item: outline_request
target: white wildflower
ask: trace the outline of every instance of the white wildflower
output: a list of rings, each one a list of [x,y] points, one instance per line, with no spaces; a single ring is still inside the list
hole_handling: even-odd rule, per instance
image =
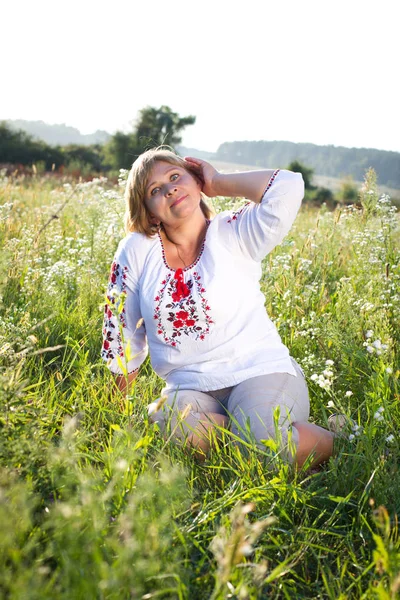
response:
[[[368,345],[366,348],[368,353],[372,354],[374,353],[374,349],[373,347]]]
[[[372,346],[377,349],[381,349],[382,345],[380,340],[378,339],[376,340],[372,343]]]
[[[316,381],[318,379],[318,375],[315,373],[313,374],[312,374],[310,378],[312,382],[313,381]]]
[[[108,227],[106,233],[107,236],[113,236],[115,232],[115,227],[113,223],[111,223]]]
[[[355,439],[355,435],[354,434],[350,434],[348,439],[350,440],[348,441],[351,441]]]
[[[327,407],[330,408],[335,408],[334,402],[331,399],[329,402],[328,400]]]
[[[390,367],[388,367],[387,366],[386,371],[388,374],[392,374],[393,373],[393,369]]]
[[[391,434],[386,437],[386,442],[388,443],[392,443],[394,440],[395,439],[393,434]]]
[[[327,369],[326,368],[323,372],[323,375],[327,378],[333,377],[333,372],[331,370]]]
[[[325,364],[328,366],[332,366],[334,365],[334,361],[330,359],[326,360]]]
[[[372,338],[373,336],[373,332],[372,330],[368,330],[365,335],[367,339]]]
[[[345,397],[350,397],[354,394],[353,393],[351,390],[348,390],[347,392],[346,390]]]
[[[120,471],[126,471],[128,468],[128,463],[125,459],[121,458],[116,463],[116,469]]]

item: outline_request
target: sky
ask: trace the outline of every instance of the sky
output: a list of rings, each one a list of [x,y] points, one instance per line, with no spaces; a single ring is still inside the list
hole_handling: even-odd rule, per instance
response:
[[[245,140],[276,140],[400,151],[399,46],[400,0],[274,0],[142,0],[96,0],[71,0],[67,3],[41,0],[3,3],[1,11],[2,29],[0,40],[2,93],[0,97],[0,119],[42,120],[50,124],[65,123],[87,134],[102,129],[112,133],[117,130],[130,131],[140,108],[167,105],[181,116],[194,115],[197,123],[184,129],[182,143],[186,146],[214,152],[224,141]]]

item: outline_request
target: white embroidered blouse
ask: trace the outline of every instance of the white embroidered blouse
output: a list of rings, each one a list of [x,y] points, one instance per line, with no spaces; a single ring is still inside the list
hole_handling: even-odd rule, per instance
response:
[[[249,378],[275,372],[285,372],[296,376],[287,347],[282,342],[276,328],[269,318],[264,305],[265,299],[260,289],[261,261],[287,235],[299,210],[304,193],[304,184],[301,174],[277,169],[271,178],[260,203],[246,202],[238,212],[228,211],[221,212],[209,222],[206,236],[196,261],[186,268],[175,270],[167,264],[161,238],[158,234],[151,238],[136,232],[128,235],[120,242],[111,269],[104,320],[102,356],[113,373],[121,375],[123,366],[129,372],[137,371],[149,352],[153,369],[166,383],[163,394],[178,388],[208,391],[233,386]]]

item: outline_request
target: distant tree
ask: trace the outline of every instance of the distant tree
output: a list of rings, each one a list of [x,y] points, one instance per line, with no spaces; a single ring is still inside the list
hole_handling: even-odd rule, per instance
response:
[[[196,119],[194,116],[181,117],[176,113],[172,111],[170,107],[163,105],[158,109],[149,106],[139,111],[139,116],[135,126],[135,132],[137,140],[143,152],[148,147],[152,147],[164,144],[174,146],[181,143],[182,139],[179,133],[188,125],[194,124]]]
[[[98,145],[87,146],[74,144],[70,144],[70,145],[62,147],[64,158],[64,162],[68,167],[72,162],[90,168],[91,171],[100,172],[105,170],[106,166],[104,163],[104,157],[102,151],[102,146]]]
[[[329,206],[333,206],[334,202],[334,194],[330,189],[322,187],[317,187],[312,194],[312,199],[315,204],[320,205],[324,203]]]
[[[26,165],[31,165],[34,163],[43,163],[48,171],[51,169],[53,164],[57,167],[63,163],[63,158],[61,150],[48,145],[44,142],[34,140],[30,135],[23,131],[19,130],[13,130],[4,122],[0,122],[0,163],[6,163]]]
[[[341,201],[345,204],[350,204],[357,203],[359,194],[358,190],[352,178],[350,176],[341,182],[340,190],[338,195]]]
[[[312,168],[306,166],[302,163],[296,160],[294,160],[288,165],[287,169],[294,172],[302,174],[305,186],[305,189],[315,189],[315,186],[312,185],[312,179],[314,171]]]
[[[124,133],[118,130],[111,138],[109,142],[104,147],[104,153],[105,161],[114,169],[124,168],[129,169],[140,152],[135,133]]]
[[[146,107],[139,111],[138,120],[133,124],[133,133],[124,133],[120,131],[116,132],[105,146],[104,150],[106,159],[115,169],[122,168],[129,169],[137,156],[147,149],[164,144],[169,145],[173,147],[181,142],[182,137],[178,134],[188,125],[195,123],[195,116],[180,117],[167,106],[161,106],[160,108]]]

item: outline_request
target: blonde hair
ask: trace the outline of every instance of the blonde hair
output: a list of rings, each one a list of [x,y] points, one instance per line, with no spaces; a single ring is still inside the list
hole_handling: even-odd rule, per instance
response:
[[[126,213],[125,214],[125,228],[127,233],[132,232],[139,232],[144,234],[148,237],[154,236],[162,225],[155,225],[150,223],[150,215],[145,204],[146,187],[149,175],[154,165],[158,161],[163,161],[184,169],[190,173],[196,180],[202,182],[201,171],[188,163],[167,146],[160,146],[156,148],[148,150],[140,155],[133,164],[129,173],[125,190]],[[201,191],[200,207],[207,220],[214,215],[213,211],[206,202],[204,194]]]

